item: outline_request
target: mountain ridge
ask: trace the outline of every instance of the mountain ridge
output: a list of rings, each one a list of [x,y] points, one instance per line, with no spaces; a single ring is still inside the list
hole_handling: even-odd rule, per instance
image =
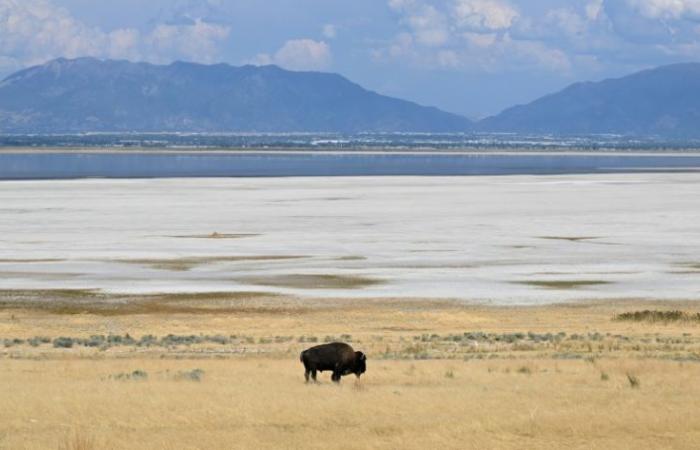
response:
[[[667,65],[597,82],[578,82],[526,104],[513,106],[496,115],[475,122],[456,114],[379,94],[334,73],[289,71],[277,66],[232,66],[224,63],[208,65],[177,61],[165,66],[122,60],[102,60],[90,57],[73,59],[60,58],[16,72],[0,81],[0,132],[16,133],[129,132],[458,132],[518,133],[566,135],[617,134],[627,136],[656,136],[678,138],[700,138],[700,62]]]
[[[679,137],[696,137],[700,135],[700,63],[691,62],[668,65],[640,71],[623,77],[606,79],[598,82],[581,82],[575,83],[557,92],[543,96],[527,104],[513,106],[496,115],[482,120],[476,127],[480,130],[494,132],[517,132],[565,134],[590,134],[657,135]]]
[[[472,124],[468,119],[430,107],[382,95],[366,89],[338,74],[315,72],[291,72],[274,65],[262,66],[233,66],[226,64],[204,65],[179,61],[166,65],[88,58],[67,59],[61,58],[11,74],[0,83],[0,131],[54,132],[113,131],[187,131],[217,132],[250,131],[270,132],[323,131],[359,132],[416,131],[434,132],[461,131],[471,128]]]

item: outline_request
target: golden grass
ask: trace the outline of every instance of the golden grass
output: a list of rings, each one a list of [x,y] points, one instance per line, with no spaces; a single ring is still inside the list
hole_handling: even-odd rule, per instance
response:
[[[340,387],[333,386],[324,375],[321,385],[305,385],[299,361],[258,358],[218,361],[129,360],[5,361],[0,380],[3,391],[3,407],[0,411],[0,445],[13,449],[56,449],[65,441],[91,442],[91,447],[76,445],[68,448],[142,449],[313,448],[386,449],[467,448],[695,448],[700,438],[700,422],[695,401],[700,393],[700,366],[664,362],[611,361],[594,364],[578,361],[419,361],[371,361],[370,371],[359,384],[346,377]],[[113,380],[108,376],[126,370],[140,370],[150,374],[146,380]],[[178,380],[167,373],[203,369],[202,381]],[[632,373],[641,381],[638,390],[630,387],[627,376]],[[601,369],[610,375],[608,381],[600,380]]]
[[[97,445],[93,438],[83,432],[78,430],[74,430],[72,435],[66,437],[63,442],[59,445],[58,450],[91,450],[97,447]]]
[[[0,348],[0,449],[117,449],[342,448],[346,449],[619,448],[696,448],[700,438],[700,420],[696,405],[700,390],[700,363],[692,356],[700,354],[700,324],[680,321],[667,323],[623,322],[612,320],[621,313],[649,309],[675,309],[694,314],[699,309],[694,302],[600,302],[534,307],[501,307],[465,306],[450,302],[330,299],[308,300],[280,297],[237,297],[224,293],[162,298],[164,304],[171,302],[237,305],[238,311],[208,314],[159,310],[140,313],[63,315],[35,308],[0,309],[0,338],[43,336],[87,337],[93,334],[168,335],[236,335],[248,338],[224,345],[92,348],[14,347]],[[369,355],[368,371],[359,384],[347,376],[339,387],[331,385],[328,373],[322,373],[320,385],[305,385],[298,351],[313,344],[300,337],[342,336]],[[506,342],[500,341],[451,342],[447,337],[473,331],[503,336],[526,332],[580,334],[581,339]],[[80,291],[65,297],[90,295]],[[274,341],[275,336],[294,337]]]

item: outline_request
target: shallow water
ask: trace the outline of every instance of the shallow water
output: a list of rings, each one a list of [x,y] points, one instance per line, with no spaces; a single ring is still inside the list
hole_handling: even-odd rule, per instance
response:
[[[700,154],[550,153],[451,153],[429,152],[419,153],[373,152],[202,152],[173,152],[169,151],[137,152],[94,151],[90,152],[7,152],[0,152],[0,180],[17,179],[122,178],[225,177],[353,176],[419,175],[424,176],[604,173],[620,173],[640,171],[662,172],[669,171],[700,171]]]

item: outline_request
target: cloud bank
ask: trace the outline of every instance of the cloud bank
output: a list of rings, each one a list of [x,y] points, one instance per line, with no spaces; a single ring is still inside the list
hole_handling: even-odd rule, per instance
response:
[[[210,22],[200,17],[193,17],[188,21],[158,24],[146,33],[133,28],[122,28],[108,32],[96,27],[91,27],[74,18],[67,9],[58,7],[49,0],[0,0],[0,67],[0,71],[14,70],[30,65],[42,63],[52,58],[88,56],[149,61],[158,63],[181,59],[200,62],[212,62],[218,60],[221,46],[230,35],[230,27],[224,24]]]
[[[388,0],[388,5],[396,14],[400,29],[386,45],[374,48],[371,53],[378,62],[402,61],[422,67],[482,71],[506,71],[541,70],[564,74],[614,64],[636,64],[646,61],[679,58],[696,58],[700,56],[700,0],[596,0],[535,2],[510,0]]]
[[[283,46],[272,55],[264,53],[256,56],[250,63],[257,65],[262,65],[275,64],[290,70],[321,70],[328,69],[332,62],[332,55],[330,47],[326,42],[309,39],[296,39],[287,41]]]

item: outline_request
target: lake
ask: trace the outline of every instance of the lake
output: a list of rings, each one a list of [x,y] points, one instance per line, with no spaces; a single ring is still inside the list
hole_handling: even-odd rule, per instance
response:
[[[0,153],[0,180],[100,178],[168,178],[191,177],[282,177],[305,176],[423,176],[584,174],[589,173],[672,172],[700,172],[700,153],[514,153],[444,152],[290,151],[249,152],[237,151],[114,151],[110,150],[80,151],[18,151],[6,150]]]

